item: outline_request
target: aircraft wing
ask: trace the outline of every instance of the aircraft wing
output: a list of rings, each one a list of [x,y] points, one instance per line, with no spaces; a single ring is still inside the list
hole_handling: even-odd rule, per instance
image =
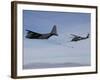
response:
[[[39,33],[34,32],[29,30],[25,30],[29,32],[26,34],[30,34],[34,37],[38,37],[42,35]]]
[[[27,34],[32,33],[33,33],[33,31],[27,30],[25,31],[28,31]]]

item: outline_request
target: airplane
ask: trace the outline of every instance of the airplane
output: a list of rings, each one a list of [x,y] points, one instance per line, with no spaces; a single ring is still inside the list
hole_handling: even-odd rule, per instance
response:
[[[56,25],[54,25],[50,33],[47,33],[43,34],[31,31],[29,30],[25,30],[28,31],[26,37],[26,38],[31,39],[48,39],[52,36],[54,36],[52,35],[58,36],[57,32]]]
[[[88,33],[86,37],[83,37],[72,34],[71,35],[75,37],[71,40],[71,42],[75,41],[74,42],[82,40],[89,38],[89,34]]]

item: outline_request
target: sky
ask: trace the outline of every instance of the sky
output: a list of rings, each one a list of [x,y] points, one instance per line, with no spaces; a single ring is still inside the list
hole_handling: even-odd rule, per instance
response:
[[[77,30],[80,30],[81,34],[83,31],[83,33],[85,32],[89,32],[90,26],[90,19],[91,21],[90,16],[90,14],[88,13],[77,13],[71,12],[73,13],[69,12],[68,13],[66,12],[53,12],[47,11],[49,12],[43,11],[38,11],[24,10],[23,13],[24,22],[23,22],[25,30],[26,29],[30,29],[34,31],[42,33],[49,32],[50,32],[51,28],[52,30],[53,25],[57,25],[57,30],[58,28],[59,33],[61,33],[65,31],[70,32],[70,31],[78,33],[77,32]]]
[[[90,64],[90,38],[85,40],[80,41],[75,43],[76,42],[68,42],[73,38],[71,37],[74,37],[69,34],[74,34],[78,35],[83,36],[85,37],[89,32],[90,34],[91,18],[90,20],[91,16],[90,13],[84,13],[66,12],[61,12],[43,11],[37,11],[27,10],[23,10],[23,29],[24,31],[23,36],[24,42],[23,47],[24,45],[23,56],[23,65],[31,65],[37,63],[80,63],[86,65],[86,64]],[[25,30],[27,29],[35,32],[42,33],[49,33],[53,27],[53,25],[57,25],[57,32],[59,36],[58,37],[54,36],[51,37],[47,40],[40,40],[34,39],[32,40],[25,38],[26,33],[27,34]]]

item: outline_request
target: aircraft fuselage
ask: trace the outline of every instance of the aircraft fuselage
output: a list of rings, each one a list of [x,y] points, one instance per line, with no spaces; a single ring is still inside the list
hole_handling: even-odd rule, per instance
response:
[[[78,41],[83,40],[88,38],[84,38],[80,37],[82,38],[78,37],[80,38],[77,37],[75,38],[74,38],[70,41]]]

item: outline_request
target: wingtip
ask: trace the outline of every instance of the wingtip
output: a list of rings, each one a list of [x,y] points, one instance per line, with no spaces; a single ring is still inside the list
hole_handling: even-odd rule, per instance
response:
[[[26,28],[25,31],[28,31]]]

